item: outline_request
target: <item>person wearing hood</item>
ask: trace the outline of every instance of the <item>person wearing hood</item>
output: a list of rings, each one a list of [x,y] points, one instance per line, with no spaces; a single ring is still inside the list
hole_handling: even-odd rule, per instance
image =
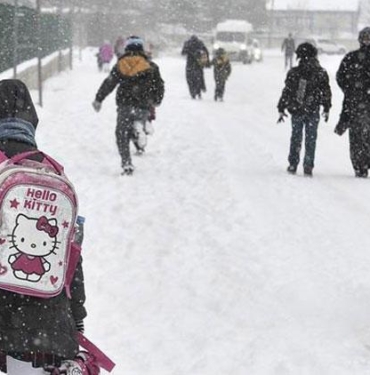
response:
[[[336,80],[344,95],[341,114],[338,123],[335,128],[335,134],[342,135],[349,128],[349,141],[350,157],[355,176],[362,178],[368,177],[368,170],[370,167],[370,27],[366,27],[359,32],[358,40],[360,48],[345,55],[336,74]]]
[[[204,77],[204,68],[209,66],[209,54],[208,50],[203,42],[196,35],[192,35],[184,44],[181,53],[184,56],[186,56],[186,78],[190,94],[193,99],[197,97],[201,100],[201,93],[206,91],[206,87]]]
[[[40,298],[12,292],[0,288],[0,370],[11,375],[44,373],[44,366],[59,367],[64,359],[73,359],[79,351],[79,347],[76,336],[77,331],[83,332],[83,320],[86,316],[86,311],[84,307],[85,295],[82,265],[80,260],[75,272],[73,281],[71,286],[72,298],[68,298],[64,289],[59,295],[49,298]],[[38,150],[35,138],[35,134],[39,120],[27,86],[22,81],[14,79],[0,80],[0,150],[9,158],[24,152]],[[43,162],[44,157],[42,153],[37,153],[27,158]]]
[[[214,100],[216,101],[218,100],[223,101],[225,89],[226,82],[229,77],[231,73],[231,65],[226,51],[222,48],[218,48],[215,53],[215,57],[212,60],[210,64],[214,66],[215,91]]]
[[[296,56],[299,61],[298,66],[292,68],[288,71],[283,90],[277,106],[279,113],[278,123],[283,122],[286,115],[286,110],[290,113],[292,128],[290,143],[290,150],[288,158],[289,164],[287,171],[295,175],[300,159],[300,153],[303,137],[303,130],[305,134],[305,153],[303,163],[304,176],[312,176],[314,166],[316,145],[318,125],[320,120],[320,107],[323,106],[323,118],[327,122],[329,117],[329,113],[331,106],[331,92],[328,73],[320,64],[317,58],[318,51],[311,43],[301,43],[296,50]]]
[[[132,163],[130,149],[130,140],[132,139],[139,153],[144,152],[146,144],[146,133],[150,134],[146,129],[147,124],[150,119],[153,112],[153,108],[159,106],[163,100],[164,92],[164,83],[158,66],[148,58],[144,51],[143,40],[135,36],[131,36],[126,40],[125,53],[118,60],[112,69],[109,75],[103,82],[97,92],[93,105],[94,109],[98,112],[101,108],[102,103],[107,96],[118,86],[116,93],[117,116],[116,135],[116,140],[119,153],[121,157],[122,175],[131,175],[135,169]]]

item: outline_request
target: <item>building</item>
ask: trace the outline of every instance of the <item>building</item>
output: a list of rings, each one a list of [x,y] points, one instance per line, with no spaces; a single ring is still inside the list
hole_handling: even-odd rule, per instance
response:
[[[356,35],[357,37],[360,12],[360,0],[269,0],[266,6],[269,22],[269,32],[272,38],[279,37],[286,35],[290,32],[297,36],[301,35],[303,36],[314,35],[328,37],[334,39],[349,39]]]

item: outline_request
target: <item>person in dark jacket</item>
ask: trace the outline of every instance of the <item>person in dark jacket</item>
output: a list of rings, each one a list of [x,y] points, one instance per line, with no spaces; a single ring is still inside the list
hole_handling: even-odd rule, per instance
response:
[[[64,359],[73,359],[80,349],[76,339],[76,331],[83,331],[84,326],[83,321],[86,316],[86,311],[84,307],[85,297],[84,282],[81,258],[75,272],[71,290],[72,298],[68,298],[64,290],[58,296],[45,299],[15,293],[0,289],[0,370],[6,372],[7,365],[16,362],[29,367],[59,366]],[[21,80],[10,79],[0,81],[0,149],[8,158],[26,151],[37,150],[37,145],[35,139],[35,133],[39,120],[28,89]],[[41,162],[43,157],[41,153],[28,157]]]
[[[284,53],[285,57],[285,69],[290,68],[288,69],[292,68],[293,64],[293,60],[295,49],[295,41],[291,33],[289,33],[287,38],[284,39],[282,44],[281,49]]]
[[[354,172],[356,177],[368,178],[368,170],[370,167],[370,27],[367,27],[360,31],[358,39],[359,40],[360,48],[347,54],[343,59],[337,72],[336,77],[337,82],[344,94],[342,109],[338,124],[336,126],[335,131],[338,135],[342,135],[349,128],[349,139],[350,157]]]
[[[278,122],[284,121],[284,117],[288,115],[285,112],[286,109],[291,115],[292,129],[290,145],[288,173],[295,174],[300,160],[300,153],[303,136],[303,128],[305,132],[305,154],[303,164],[305,175],[311,176],[314,166],[317,132],[320,116],[320,106],[323,106],[323,116],[325,121],[328,121],[331,104],[331,91],[329,83],[329,77],[325,69],[321,67],[317,58],[317,49],[309,43],[301,43],[296,50],[297,59],[299,59],[299,65],[289,70],[285,82],[285,86],[282,92],[278,105],[279,117]]]
[[[100,111],[103,100],[118,86],[116,94],[117,115],[116,138],[119,153],[121,157],[122,175],[129,175],[133,173],[134,169],[131,158],[130,147],[130,140],[132,138],[139,153],[144,152],[146,144],[146,125],[153,111],[153,107],[157,107],[161,104],[164,94],[164,82],[161,76],[158,66],[153,62],[149,60],[144,51],[143,44],[143,40],[136,36],[132,36],[126,40],[125,52],[112,69],[109,75],[103,82],[97,92],[93,106],[96,111]]]
[[[196,97],[201,98],[201,93],[206,91],[206,87],[204,77],[204,68],[209,66],[209,54],[208,50],[203,42],[194,34],[189,40],[185,41],[181,54],[186,56],[186,78],[190,93],[191,96],[194,100]]]
[[[225,89],[225,85],[227,80],[231,73],[231,65],[228,57],[226,52],[222,47],[216,50],[215,56],[212,60],[210,64],[214,66],[215,91],[214,98],[216,102],[218,100],[223,101],[223,98]]]

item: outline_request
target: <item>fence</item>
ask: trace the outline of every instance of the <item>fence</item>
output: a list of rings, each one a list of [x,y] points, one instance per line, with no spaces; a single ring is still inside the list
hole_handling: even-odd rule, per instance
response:
[[[7,4],[0,4],[0,72],[22,62],[37,56],[40,50],[42,57],[49,55],[53,52],[66,48],[70,45],[72,36],[71,27],[71,20],[67,17],[62,16],[58,14],[41,13],[40,18],[40,35],[38,39],[37,19],[38,19],[36,10],[25,7],[18,7],[16,10],[14,6]]]

